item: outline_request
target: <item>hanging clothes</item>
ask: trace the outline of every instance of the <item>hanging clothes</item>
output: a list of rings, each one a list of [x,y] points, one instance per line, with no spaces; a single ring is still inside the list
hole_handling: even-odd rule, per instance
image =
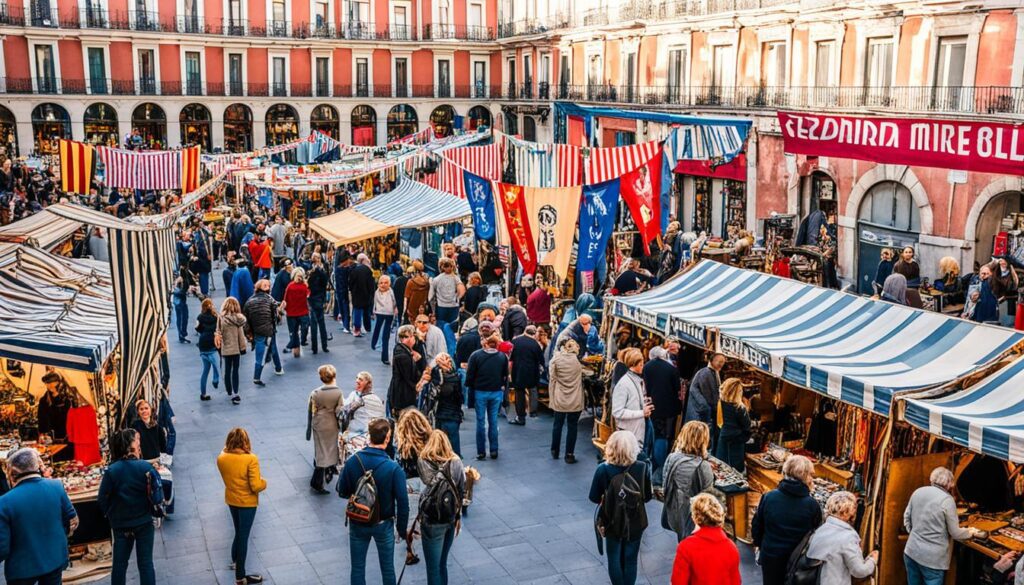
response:
[[[66,424],[68,441],[73,449],[73,458],[87,465],[98,463],[102,460],[99,443],[97,416],[94,408],[90,404],[80,407],[72,408],[68,411]]]

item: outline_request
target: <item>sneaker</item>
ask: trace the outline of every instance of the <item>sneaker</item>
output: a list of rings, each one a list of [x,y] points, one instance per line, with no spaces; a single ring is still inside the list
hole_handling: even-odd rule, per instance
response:
[[[552,449],[551,452],[552,458],[556,460],[559,459],[560,455],[558,450]]]
[[[496,451],[490,453],[490,457],[493,461],[494,460],[498,459],[498,452]]]
[[[322,350],[323,353],[329,353],[329,349],[327,347],[323,347]]]
[[[478,453],[477,457],[475,458],[479,461],[485,460],[487,457],[485,453]]]
[[[383,365],[387,365],[390,366],[391,364],[391,362],[390,361],[386,359],[383,359],[381,360]]]
[[[200,398],[201,401],[208,401],[212,399],[212,397],[206,394],[202,394]]]
[[[537,418],[539,415],[540,414],[536,412],[532,412],[528,414],[530,418]]]
[[[284,375],[284,371],[282,367],[281,369],[279,369],[275,370],[274,374],[278,376],[282,376]]]
[[[340,330],[342,333],[347,334],[351,334],[351,332],[348,328],[342,327],[341,326]]]
[[[186,344],[191,344],[191,342],[189,339],[185,338],[179,338],[179,343]]]
[[[526,422],[522,419],[516,418],[517,419],[513,419],[509,420],[509,424],[519,426],[525,426]]]
[[[259,379],[255,379],[251,382],[256,386],[261,387],[265,387],[265,383]]]
[[[241,402],[240,396],[236,395],[232,396],[231,401],[234,405],[236,405],[240,404],[240,400]]]
[[[261,583],[263,582],[263,576],[256,574],[250,575],[245,575],[245,582],[250,585]]]
[[[565,463],[570,464],[576,464],[576,459],[573,453],[567,453],[564,459]]]

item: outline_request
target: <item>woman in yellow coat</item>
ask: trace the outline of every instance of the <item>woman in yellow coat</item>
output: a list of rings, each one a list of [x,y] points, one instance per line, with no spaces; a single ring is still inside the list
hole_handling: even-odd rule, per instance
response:
[[[218,457],[217,464],[225,486],[225,500],[230,510],[235,532],[231,550],[231,557],[234,564],[236,585],[245,585],[263,582],[262,576],[256,574],[246,575],[245,569],[248,541],[254,520],[260,492],[266,489],[268,483],[261,476],[258,458],[252,453],[250,440],[246,431],[241,428],[234,428],[228,433],[224,450]]]

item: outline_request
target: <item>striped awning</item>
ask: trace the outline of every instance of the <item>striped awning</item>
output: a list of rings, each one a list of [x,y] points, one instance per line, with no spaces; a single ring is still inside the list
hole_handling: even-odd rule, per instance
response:
[[[13,241],[34,241],[40,248],[49,249],[69,238],[82,226],[81,222],[59,217],[45,209],[18,221],[0,228],[0,240]]]
[[[935,387],[976,371],[1024,340],[1024,335],[1008,329],[977,324],[937,313],[918,310],[705,260],[689,270],[646,293],[614,299],[612,315],[700,346],[708,346],[717,331],[717,350],[790,382],[887,416],[894,392]]]
[[[454,222],[470,215],[470,208],[466,200],[408,179],[403,179],[397,188],[387,193],[380,195],[335,214],[310,220],[310,227],[336,245],[341,245],[387,234],[405,228],[420,228]]]
[[[966,389],[941,398],[906,398],[903,418],[911,424],[934,435],[942,437],[974,451],[1017,463],[1024,463],[1024,391],[1024,357]]]
[[[117,324],[109,269],[106,263],[84,260],[75,260],[53,255],[29,246],[20,246],[15,253],[5,257],[0,268],[0,357],[32,363],[85,371],[97,371],[117,344]]]

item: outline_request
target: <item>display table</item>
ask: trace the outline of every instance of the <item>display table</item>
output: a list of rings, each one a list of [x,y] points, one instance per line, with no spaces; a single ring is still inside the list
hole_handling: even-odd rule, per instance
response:
[[[710,455],[708,460],[712,467],[715,477],[714,487],[725,496],[726,501],[727,523],[731,520],[732,535],[738,540],[749,544],[751,540],[749,525],[749,509],[747,503],[747,495],[750,490],[749,485],[740,473],[724,462]],[[726,525],[727,532],[730,526]]]

